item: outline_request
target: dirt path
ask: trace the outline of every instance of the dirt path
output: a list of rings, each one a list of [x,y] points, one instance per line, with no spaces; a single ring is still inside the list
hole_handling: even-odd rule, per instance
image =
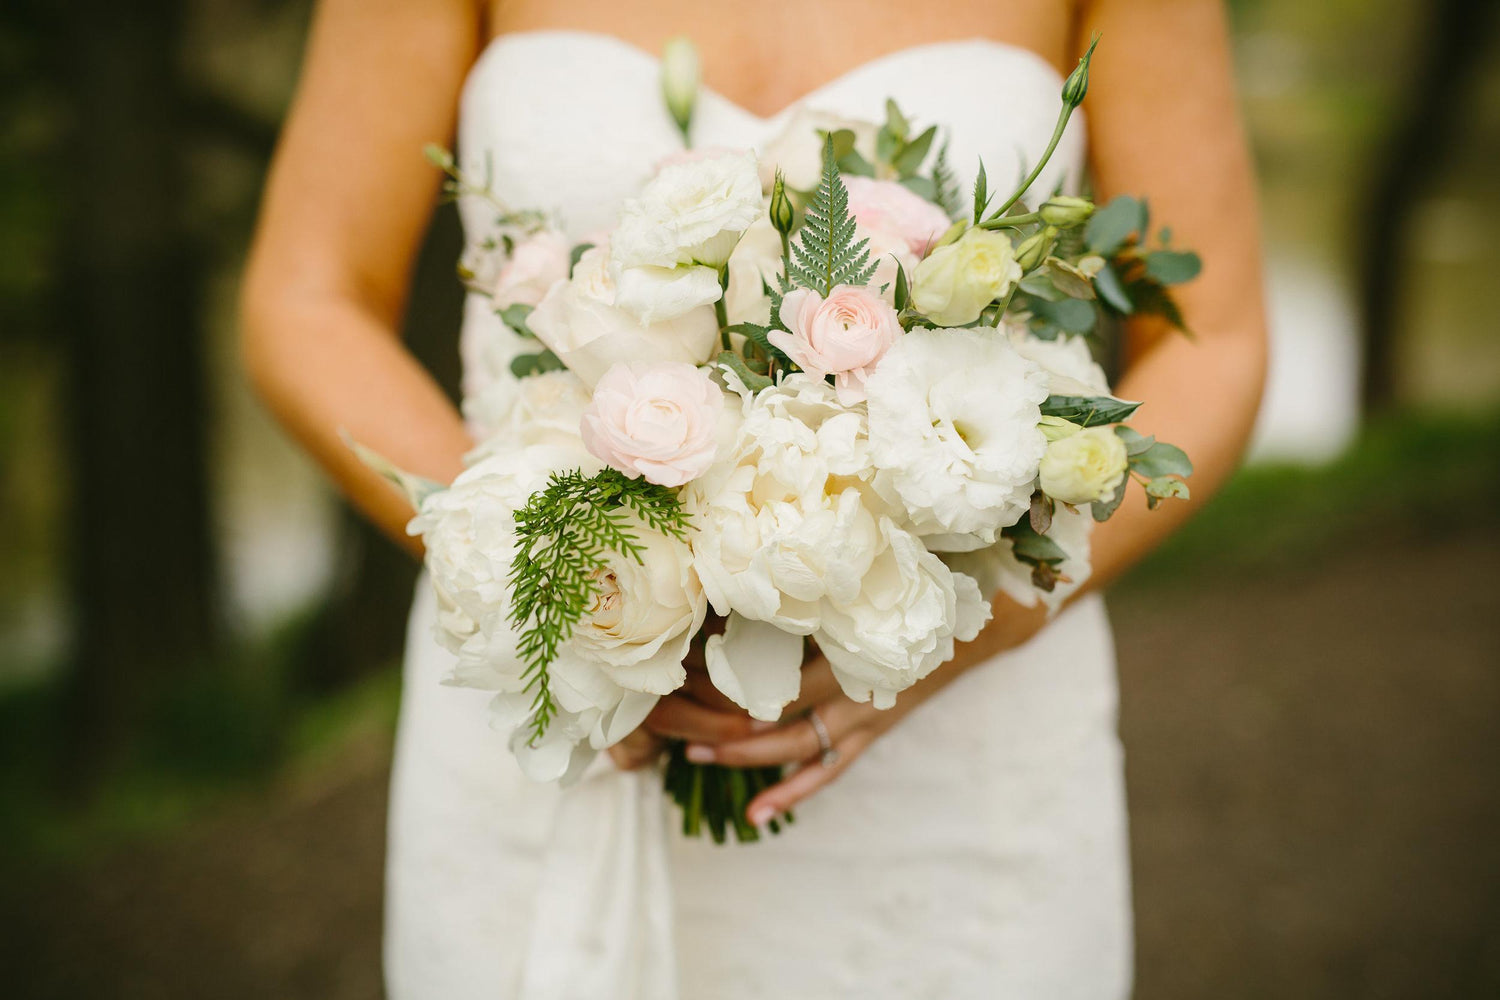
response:
[[[1500,995],[1500,590],[1500,533],[1488,527],[1440,537],[1372,538],[1333,561],[1292,574],[1123,591],[1116,599],[1133,821],[1139,939],[1139,996],[1147,1000],[1186,998],[1466,998]],[[316,777],[278,788],[166,842],[104,858],[66,876],[9,888],[0,930],[0,961],[12,997],[373,999],[379,995],[380,879],[387,743],[370,737]]]

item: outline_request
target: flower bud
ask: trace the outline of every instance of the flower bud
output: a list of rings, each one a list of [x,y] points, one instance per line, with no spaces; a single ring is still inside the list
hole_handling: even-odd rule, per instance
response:
[[[697,49],[687,37],[678,36],[668,40],[664,47],[661,63],[662,92],[667,108],[686,139],[692,118],[700,80],[700,64]]]
[[[1082,429],[1080,425],[1057,416],[1043,415],[1038,422],[1038,426],[1044,437],[1049,443],[1057,441],[1077,433]]]
[[[1110,502],[1123,484],[1128,468],[1127,446],[1111,427],[1099,426],[1084,429],[1050,443],[1039,467],[1039,483],[1044,493],[1058,501],[1078,505],[1097,501]]]
[[[769,218],[776,231],[784,236],[790,234],[794,221],[794,208],[786,191],[784,175],[780,169],[775,172],[769,207]]]
[[[1054,227],[1049,225],[1028,237],[1016,248],[1016,260],[1024,272],[1029,272],[1040,266],[1046,259],[1055,242],[1057,231]]]
[[[1099,41],[1097,34],[1076,67],[1065,82],[1062,92],[1062,99],[1069,107],[1076,108],[1085,98],[1088,86],[1088,72],[1092,54]]]
[[[1075,227],[1084,224],[1093,215],[1095,205],[1086,198],[1065,195],[1052,197],[1042,204],[1038,212],[1042,220],[1049,225],[1063,229]]]

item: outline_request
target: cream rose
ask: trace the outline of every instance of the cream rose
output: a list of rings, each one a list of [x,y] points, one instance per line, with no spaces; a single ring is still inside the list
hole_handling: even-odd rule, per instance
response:
[[[1040,486],[1044,493],[1056,500],[1075,505],[1112,500],[1128,469],[1127,446],[1111,427],[1100,426],[1081,429],[1050,443],[1039,465]]]
[[[873,124],[799,106],[793,113],[782,131],[763,147],[760,156],[760,180],[765,192],[771,190],[777,168],[782,170],[787,187],[803,193],[818,186],[821,175],[825,133],[846,130],[851,131],[855,138],[854,148],[869,162],[875,162],[877,127]]]
[[[542,230],[517,243],[510,257],[500,268],[492,291],[492,304],[498,310],[517,304],[534,305],[541,301],[553,284],[568,277],[571,247],[565,236],[552,230]]]
[[[912,291],[912,304],[937,325],[947,327],[963,326],[976,320],[986,306],[1005,295],[1022,276],[1022,270],[1015,260],[1011,240],[1003,233],[971,228],[956,242],[938,248],[916,266]]]
[[[612,243],[610,270],[617,284],[616,305],[646,322],[671,318],[702,305],[710,305],[722,295],[717,271],[726,264],[738,240],[761,214],[762,198],[753,153],[727,152],[664,166],[636,198],[626,200]]]
[[[610,246],[602,242],[582,254],[570,281],[556,284],[527,319],[531,330],[590,388],[615,363],[646,358],[695,364],[706,362],[714,353],[718,342],[718,326],[712,306],[700,305],[661,322],[645,323],[614,305],[617,290],[609,272]]]
[[[594,389],[592,402],[582,416],[581,431],[583,441],[591,453],[615,469],[664,486],[677,487],[702,474],[714,461],[719,418],[725,404],[723,394],[705,370],[680,362],[616,364],[606,372]]]
[[[873,291],[863,287],[840,285],[832,289],[826,299],[811,290],[798,289],[788,293],[781,304],[780,319],[790,332],[772,329],[767,338],[806,372],[820,379],[832,373],[839,402],[848,406],[866,399],[865,384],[869,374],[902,333],[896,311]]]

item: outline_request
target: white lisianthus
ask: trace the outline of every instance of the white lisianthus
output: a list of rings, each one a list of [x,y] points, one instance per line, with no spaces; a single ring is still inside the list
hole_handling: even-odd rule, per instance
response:
[[[1038,426],[1041,402],[1047,397],[1046,376],[1039,366],[1021,357],[1002,334],[994,330],[915,330],[896,341],[868,380],[869,447],[878,472],[874,483],[884,496],[905,508],[912,527],[933,550],[963,550],[993,543],[1001,529],[1013,523],[1026,511],[1046,441]]]
[[[500,449],[541,444],[571,445],[579,440],[581,418],[591,399],[588,388],[572,371],[551,371],[493,385],[490,390],[464,401],[463,412],[472,427],[484,429],[481,442],[465,459],[471,465]]]
[[[1080,336],[1059,335],[1055,340],[1045,340],[1033,334],[1021,324],[1007,322],[1005,330],[1011,344],[1021,356],[1042,366],[1048,373],[1050,390],[1063,395],[1076,394],[1077,385],[1089,389],[1087,395],[1106,396],[1110,391],[1107,377],[1102,367],[1094,360],[1086,339]]]
[[[970,228],[956,242],[937,248],[916,266],[912,290],[912,305],[936,325],[947,327],[963,326],[976,320],[986,306],[1006,295],[1014,284],[1020,281],[1023,271],[1016,261],[1010,238],[1001,232]]]
[[[965,573],[975,579],[983,596],[988,600],[1002,592],[1021,605],[1032,608],[1039,601],[1054,612],[1089,579],[1091,572],[1091,537],[1094,521],[1088,509],[1057,505],[1046,536],[1061,548],[1066,557],[1055,568],[1058,580],[1052,591],[1039,591],[1032,581],[1032,567],[1015,557],[1011,540],[1002,536],[994,546],[970,552],[942,554],[943,561],[957,572]]]
[[[820,615],[820,629],[814,637],[846,695],[858,701],[872,701],[876,708],[891,708],[897,694],[923,678],[954,655],[954,641],[972,641],[992,614],[974,579],[952,571],[916,537],[887,518],[880,519],[880,543],[872,568],[863,579],[859,593],[850,601],[828,597]]]
[[[780,235],[772,224],[766,211],[762,211],[760,217],[746,232],[735,248],[728,261],[728,286],[725,296],[726,317],[730,325],[748,322],[763,325],[769,325],[771,301],[766,289],[778,287],[783,255]]]
[[[528,327],[589,388],[614,364],[645,359],[701,364],[714,354],[718,340],[718,327],[712,306],[701,303],[660,322],[646,323],[615,305],[617,289],[609,271],[610,245],[603,242],[582,253],[569,281],[557,283],[528,317]]]
[[[647,323],[672,318],[699,306],[711,304],[721,296],[717,271],[727,263],[739,239],[761,214],[762,198],[753,153],[728,151],[664,166],[636,198],[627,200],[612,240],[611,271],[617,286],[615,304]]]
[[[1124,441],[1109,425],[1080,429],[1050,442],[1039,465],[1039,484],[1044,493],[1056,500],[1073,505],[1089,504],[1096,501],[1109,502],[1121,486],[1128,470],[1128,454]]]
[[[701,65],[696,46],[686,37],[678,36],[668,40],[663,49],[661,61],[663,97],[670,113],[681,131],[686,135],[692,118],[701,76]]]
[[[777,168],[782,171],[786,186],[797,192],[807,192],[817,187],[821,177],[825,133],[848,130],[855,136],[854,149],[869,162],[875,162],[877,126],[873,123],[846,118],[830,113],[799,106],[793,113],[782,131],[762,148],[760,156],[760,181],[765,191],[770,192]]]

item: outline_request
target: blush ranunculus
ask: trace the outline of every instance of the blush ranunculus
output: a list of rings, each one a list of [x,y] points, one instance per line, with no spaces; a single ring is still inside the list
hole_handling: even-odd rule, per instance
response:
[[[719,420],[724,407],[724,395],[706,372],[683,362],[617,363],[606,372],[595,387],[592,402],[583,415],[580,433],[589,452],[617,470],[669,487],[679,486],[701,475],[714,461]]]
[[[773,329],[767,337],[805,371],[820,378],[832,373],[839,402],[848,406],[865,400],[865,380],[902,332],[895,310],[870,288],[842,285],[834,287],[826,299],[811,290],[799,289],[785,295],[779,317],[790,332]]]
[[[857,176],[842,177],[849,196],[849,212],[861,228],[898,236],[918,260],[951,227],[952,222],[943,210],[897,182]]]

